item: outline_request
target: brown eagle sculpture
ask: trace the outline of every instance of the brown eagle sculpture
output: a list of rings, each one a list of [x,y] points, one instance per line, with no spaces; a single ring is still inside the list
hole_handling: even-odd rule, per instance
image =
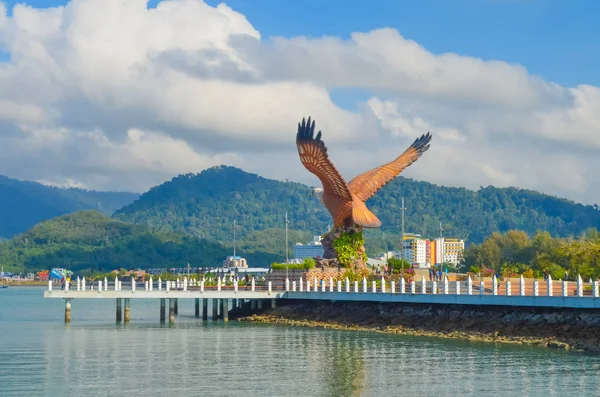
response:
[[[327,153],[327,149],[321,138],[321,130],[314,137],[315,123],[309,116],[308,121],[303,118],[302,122],[298,124],[296,142],[300,159],[305,168],[318,177],[323,185],[322,201],[334,220],[334,227],[349,227],[355,224],[365,228],[377,228],[381,226],[381,221],[366,207],[365,202],[403,170],[417,160],[430,146],[431,136],[429,132],[416,139],[408,149],[392,162],[385,164],[359,175],[347,183],[330,160]],[[321,190],[315,188],[313,192]]]

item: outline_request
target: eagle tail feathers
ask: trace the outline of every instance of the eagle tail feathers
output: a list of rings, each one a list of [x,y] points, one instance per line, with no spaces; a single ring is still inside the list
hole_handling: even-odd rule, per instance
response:
[[[352,216],[354,223],[361,226],[365,228],[376,228],[381,227],[382,223],[366,206],[364,202],[360,201],[353,201]]]

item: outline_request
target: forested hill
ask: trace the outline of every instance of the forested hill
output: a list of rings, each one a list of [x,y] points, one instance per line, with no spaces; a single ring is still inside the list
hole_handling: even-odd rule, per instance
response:
[[[81,189],[52,187],[35,182],[17,180],[0,175],[0,237],[9,238],[24,232],[39,222],[61,215],[87,209],[96,209],[109,216],[116,210],[134,201],[139,195],[134,193],[118,192],[104,192],[90,191]]]
[[[321,203],[310,196],[310,187],[297,183],[269,180],[233,167],[221,166],[208,169],[198,174],[181,175],[150,190],[133,203],[116,212],[114,216],[119,219],[145,225],[159,230],[187,232],[195,236],[231,242],[233,219],[237,220],[238,238],[242,239],[252,231],[283,227],[286,209],[289,213],[291,229],[318,234],[328,231],[330,217]],[[378,249],[377,240],[390,249],[399,233],[401,218],[401,197],[405,198],[405,231],[432,237],[439,235],[439,222],[442,221],[445,236],[468,237],[468,242],[481,242],[494,231],[504,232],[513,229],[521,229],[533,235],[539,228],[557,236],[578,235],[589,227],[600,227],[600,212],[595,207],[578,204],[571,201],[532,191],[514,188],[499,188],[489,187],[474,191],[462,188],[446,187],[398,177],[366,203],[383,222],[382,231],[369,231],[371,249]]]
[[[107,271],[122,268],[132,269],[154,267],[184,267],[188,262],[194,266],[215,266],[221,264],[227,255],[231,255],[230,250],[217,242],[198,239],[189,235],[151,230],[144,226],[131,224],[110,218],[94,210],[88,210],[62,216],[42,222],[23,234],[5,242],[0,242],[0,260],[6,271],[18,272],[39,270],[54,267],[63,267],[79,272],[84,270]],[[238,246],[238,252],[254,264],[266,266],[275,260],[280,260],[281,256],[262,252],[254,252]]]

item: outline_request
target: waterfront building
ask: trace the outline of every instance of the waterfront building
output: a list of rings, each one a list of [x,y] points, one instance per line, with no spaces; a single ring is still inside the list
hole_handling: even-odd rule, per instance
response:
[[[239,256],[228,256],[224,262],[223,265],[224,268],[248,268],[248,265],[246,259]]]
[[[294,246],[294,259],[317,258],[323,257],[324,249],[321,243],[321,236],[313,236],[313,241],[307,244],[297,243]]]
[[[435,264],[445,263],[446,262],[458,265],[462,259],[464,251],[464,240],[456,238],[446,238],[443,237],[435,239]]]

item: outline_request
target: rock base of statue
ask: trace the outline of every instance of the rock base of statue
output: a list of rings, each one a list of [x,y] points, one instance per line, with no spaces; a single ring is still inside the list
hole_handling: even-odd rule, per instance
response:
[[[341,237],[343,233],[352,235],[350,234],[362,233],[362,227],[357,225],[352,225],[354,226],[340,227],[335,228],[322,237],[321,243],[324,249],[323,259],[317,259],[317,267],[326,268],[340,268],[339,257],[334,245],[334,241]],[[356,250],[356,254],[350,268],[356,270],[366,268],[366,264],[363,259],[363,255],[365,251],[364,245],[361,245],[359,249]]]

